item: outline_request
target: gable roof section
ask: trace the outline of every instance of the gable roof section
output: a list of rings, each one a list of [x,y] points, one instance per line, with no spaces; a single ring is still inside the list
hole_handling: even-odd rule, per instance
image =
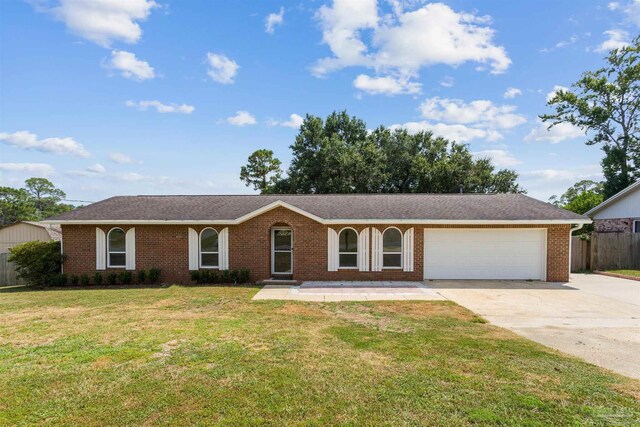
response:
[[[613,204],[634,192],[640,190],[640,180],[630,185],[601,203],[585,213],[585,216],[591,216],[598,212],[604,208]]]
[[[179,223],[238,224],[277,207],[286,208],[324,224],[371,223],[536,223],[590,223],[588,218],[556,207],[550,204],[519,194],[344,194],[340,195],[271,195],[137,196],[122,196],[114,197],[47,219],[47,223],[78,224],[173,224]]]
[[[21,224],[25,224],[37,227],[42,228],[47,232],[50,238],[54,241],[60,241],[62,236],[62,232],[60,226],[54,224],[41,222],[27,221],[19,221],[5,226],[0,228],[1,229],[5,229]]]

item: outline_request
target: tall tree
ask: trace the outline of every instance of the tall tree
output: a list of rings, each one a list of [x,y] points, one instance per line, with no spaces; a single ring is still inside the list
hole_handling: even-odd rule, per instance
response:
[[[603,184],[590,180],[581,180],[569,188],[559,197],[555,195],[551,196],[549,201],[557,206],[579,214],[583,214],[590,210],[599,204],[604,200],[603,191],[604,191]],[[588,224],[574,234],[583,234],[593,231],[593,224]]]
[[[29,195],[35,207],[37,213],[38,219],[43,219],[73,209],[71,205],[61,203],[66,197],[65,192],[60,189],[56,188],[54,184],[45,178],[30,178],[25,181],[25,190]]]
[[[273,151],[264,149],[259,149],[249,156],[247,165],[241,167],[240,178],[248,186],[253,185],[254,189],[267,194],[270,190],[281,177],[282,172],[280,168],[281,164],[280,160],[274,157]]]
[[[586,144],[591,145],[601,144],[605,155],[602,164],[605,178],[604,189],[606,199],[631,184],[640,177],[640,144],[639,140],[640,102],[640,36],[629,46],[612,50],[606,59],[607,65],[595,71],[585,72],[580,79],[572,85],[572,90],[557,92],[547,104],[555,108],[555,113],[540,115],[541,120],[550,123],[550,127],[563,123],[568,123],[583,129],[588,137]]]
[[[39,218],[34,204],[28,193],[25,189],[19,189],[8,187],[0,187],[0,225],[12,224],[19,221],[36,220]]]
[[[286,193],[398,193],[421,192],[444,193],[457,192],[461,184],[467,192],[524,192],[516,182],[518,176],[515,171],[505,169],[496,172],[490,159],[474,159],[467,146],[434,136],[429,132],[410,134],[405,130],[392,130],[381,126],[369,133],[365,122],[342,111],[330,114],[325,120],[311,115],[307,115],[291,148],[293,156],[287,177],[278,181],[272,188],[273,192]]]

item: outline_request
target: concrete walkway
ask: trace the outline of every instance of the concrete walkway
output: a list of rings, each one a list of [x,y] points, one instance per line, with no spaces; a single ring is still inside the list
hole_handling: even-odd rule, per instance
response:
[[[368,282],[305,282],[299,286],[266,285],[252,298],[256,300],[267,300],[271,299],[325,302],[352,301],[395,300],[445,300],[445,298],[436,291],[426,287],[420,282]]]
[[[640,378],[640,282],[598,275],[572,274],[569,284],[560,284],[533,282],[487,281],[429,281],[426,285],[441,295],[479,314],[495,325],[506,328],[537,342],[584,359],[589,362],[631,377]]]

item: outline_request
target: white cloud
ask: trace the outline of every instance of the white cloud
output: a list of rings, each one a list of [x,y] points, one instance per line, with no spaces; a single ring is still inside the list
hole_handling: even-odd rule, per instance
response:
[[[130,156],[120,152],[113,152],[109,154],[109,160],[115,163],[120,164],[125,164],[134,163],[134,159]]]
[[[148,62],[138,59],[134,53],[120,50],[115,50],[111,52],[111,58],[107,61],[103,61],[103,65],[105,68],[118,71],[124,77],[134,80],[141,81],[155,78],[156,76],[154,68],[150,66]]]
[[[454,85],[454,78],[450,76],[446,76],[440,81],[440,85],[447,88],[455,86]]]
[[[77,142],[72,138],[68,137],[62,138],[47,138],[39,140],[36,134],[26,131],[20,131],[13,133],[0,133],[0,140],[7,144],[18,148],[58,154],[71,154],[83,157],[87,157],[91,154],[85,149],[83,145]]]
[[[114,178],[119,181],[130,182],[134,182],[141,181],[146,178],[142,175],[138,173],[134,172],[129,172],[125,173],[121,173],[113,175]]]
[[[515,113],[516,107],[509,105],[496,105],[488,100],[475,100],[468,103],[458,99],[453,99],[434,97],[424,101],[420,106],[421,112],[423,117],[430,120],[441,121],[448,123],[466,124],[482,128],[509,129],[526,122],[526,117]]]
[[[546,99],[547,102],[551,101],[559,91],[568,92],[570,89],[568,87],[557,85],[555,85],[552,90],[547,94]]]
[[[145,111],[150,107],[155,108],[157,112],[162,113],[174,113],[191,114],[195,109],[195,107],[190,105],[184,104],[173,104],[175,103],[165,104],[157,100],[153,100],[133,101],[129,100],[124,104],[128,107],[135,108],[140,110]]]
[[[252,114],[247,111],[241,110],[243,111],[237,111],[235,115],[227,118],[226,120],[230,125],[236,126],[255,125],[257,122],[255,118]]]
[[[224,55],[209,52],[207,55],[207,60],[209,67],[207,73],[211,79],[222,84],[231,84],[233,83],[238,70],[240,68],[237,63]]]
[[[628,19],[636,26],[640,27],[640,0],[634,0],[629,3],[625,9],[626,14]]]
[[[520,172],[519,180],[528,191],[528,195],[546,201],[553,194],[560,195],[571,185],[579,180],[590,179],[598,181],[602,179],[602,171],[600,165],[596,164],[591,164],[568,169],[542,169]]]
[[[490,158],[497,167],[512,167],[523,163],[506,150],[497,150],[486,150],[475,152],[473,153],[474,157],[479,158]]]
[[[265,20],[265,31],[270,34],[274,34],[275,26],[283,24],[284,20],[284,9],[285,8],[281,7],[279,13],[270,13]]]
[[[382,77],[372,77],[362,74],[353,81],[354,86],[358,89],[369,94],[383,94],[387,95],[410,94],[416,94],[421,92],[421,83],[411,82],[406,78]]]
[[[511,99],[516,97],[517,96],[522,95],[522,91],[520,89],[512,87],[509,87],[505,92],[503,96],[504,96],[505,99]]]
[[[283,121],[281,122],[273,120],[269,120],[267,123],[268,126],[279,126],[288,127],[296,129],[299,129],[302,124],[303,124],[304,118],[299,115],[294,113],[289,116],[290,117],[288,121]]]
[[[550,125],[543,123],[539,123],[536,127],[531,130],[527,136],[525,136],[524,140],[529,142],[534,141],[547,141],[553,144],[555,144],[568,139],[574,139],[580,137],[584,137],[585,133],[579,128],[569,123],[561,123],[552,127],[550,130],[546,128]]]
[[[609,10],[610,10],[614,11],[619,9],[620,5],[618,2],[609,2],[607,6]]]
[[[53,167],[51,165],[43,163],[0,163],[0,171],[30,173],[28,174],[36,175],[42,177],[46,177],[50,176],[55,172]]]
[[[102,174],[106,172],[106,168],[101,164],[100,163],[96,163],[86,168],[86,171],[89,172],[98,174]]]
[[[137,43],[141,37],[142,31],[137,21],[142,21],[146,20],[152,9],[159,5],[152,0],[60,0],[56,7],[43,7],[42,2],[33,1],[36,10],[51,13],[55,19],[63,22],[70,32],[104,47],[108,47],[116,40],[128,43]]]
[[[618,49],[630,45],[630,36],[628,32],[624,30],[617,29],[606,30],[603,34],[608,38],[597,47],[596,46],[595,52],[607,52],[614,49]]]
[[[439,123],[433,124],[426,121],[421,121],[417,122],[408,122],[401,124],[395,124],[390,126],[391,131],[399,128],[406,129],[411,135],[423,131],[429,131],[438,136],[461,143],[465,143],[477,139],[484,139],[490,141],[495,141],[501,139],[502,135],[498,132],[492,130],[480,129],[458,124],[451,124]]]
[[[379,16],[377,0],[334,0],[332,6],[321,6],[316,15],[323,30],[323,42],[327,44],[333,53],[332,57],[320,59],[313,68],[313,74],[320,76],[339,69],[351,66],[363,66],[405,77],[414,75],[423,67],[435,64],[460,65],[466,62],[474,62],[488,65],[492,73],[502,73],[508,68],[511,62],[504,48],[493,43],[494,30],[488,26],[490,18],[472,13],[456,12],[444,3],[430,3],[416,10],[405,12],[402,7],[394,7],[394,14]],[[363,39],[361,32],[371,30],[371,42],[369,46]]]

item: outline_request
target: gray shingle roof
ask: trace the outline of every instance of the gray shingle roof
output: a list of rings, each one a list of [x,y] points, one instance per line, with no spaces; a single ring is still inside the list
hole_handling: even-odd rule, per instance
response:
[[[122,196],[114,197],[47,219],[52,222],[63,221],[206,221],[232,221],[275,202],[281,201],[325,220],[440,220],[463,221],[473,220],[484,221],[571,221],[584,222],[587,218],[521,194],[346,194],[342,195],[208,195],[194,196],[186,195],[164,196]]]

